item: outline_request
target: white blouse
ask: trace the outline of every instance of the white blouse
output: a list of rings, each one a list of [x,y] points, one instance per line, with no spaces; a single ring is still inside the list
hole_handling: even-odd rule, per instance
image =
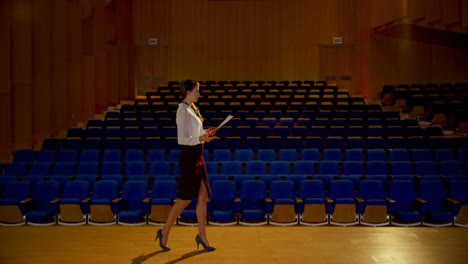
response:
[[[196,114],[192,107],[184,103],[180,103],[176,115],[177,132],[178,144],[181,145],[196,145],[204,142],[200,142],[199,137],[206,133],[203,129],[203,124],[199,117]]]

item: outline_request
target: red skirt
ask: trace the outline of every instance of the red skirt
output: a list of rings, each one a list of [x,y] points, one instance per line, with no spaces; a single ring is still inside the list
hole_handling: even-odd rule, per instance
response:
[[[182,151],[179,160],[179,165],[181,176],[178,187],[178,195],[181,200],[191,200],[195,197],[197,197],[199,192],[201,181],[203,181],[206,187],[209,198],[212,194],[209,182],[205,163],[203,155],[203,144],[199,144],[194,146],[182,145]]]

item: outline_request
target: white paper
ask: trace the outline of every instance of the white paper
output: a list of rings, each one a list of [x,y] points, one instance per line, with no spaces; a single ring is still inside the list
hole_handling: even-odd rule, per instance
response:
[[[224,125],[230,120],[234,117],[232,115],[228,115],[225,119],[226,120],[222,120],[224,121],[216,128],[218,129],[222,127]]]

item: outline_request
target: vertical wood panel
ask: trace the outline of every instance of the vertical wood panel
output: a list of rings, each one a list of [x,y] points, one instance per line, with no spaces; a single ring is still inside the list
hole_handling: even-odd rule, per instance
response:
[[[426,0],[408,0],[408,15],[412,21],[423,19],[425,17],[424,2]]]
[[[442,20],[442,0],[427,0],[425,1],[425,5],[426,21],[429,23],[434,23],[438,22]]]
[[[68,74],[67,55],[67,47],[68,49],[67,35],[68,15],[67,2],[60,0],[53,0],[52,17],[52,41],[51,45],[52,51],[52,65],[51,88],[51,113],[52,133],[58,135],[62,130],[66,128],[68,124],[69,112],[68,103],[69,99],[68,89],[69,91],[67,72]]]
[[[33,140],[35,144],[50,136],[51,120],[51,47],[51,20],[52,0],[46,0],[44,1],[32,1],[33,7],[33,54],[34,58],[33,63],[33,80],[34,84],[33,95]]]
[[[12,112],[12,124],[13,129],[12,133],[13,146],[15,149],[24,148],[32,148],[32,69],[31,65],[32,61],[32,6],[30,0],[12,1],[12,7],[11,11],[12,17],[11,32],[12,80],[12,84],[11,89],[13,97]]]
[[[67,56],[68,70],[68,85],[69,93],[68,91],[69,102],[68,106],[69,110],[68,127],[73,126],[80,120],[80,113],[82,112],[83,104],[82,77],[82,36],[81,20],[82,16],[80,5],[76,1],[68,0],[68,28],[67,32],[68,52]]]
[[[463,22],[462,20],[463,27],[468,27],[468,0],[461,0],[463,1],[462,4],[462,12]]]
[[[2,58],[0,61],[0,123],[3,124],[0,130],[0,162],[7,162],[10,156],[12,149],[11,139],[12,137],[11,113],[10,108],[11,110],[11,78],[10,61],[11,59],[10,42],[11,44],[10,23],[11,12],[10,7],[10,1],[0,1],[0,57]]]
[[[443,24],[448,25],[461,22],[462,16],[462,5],[461,0],[444,0],[443,11]]]

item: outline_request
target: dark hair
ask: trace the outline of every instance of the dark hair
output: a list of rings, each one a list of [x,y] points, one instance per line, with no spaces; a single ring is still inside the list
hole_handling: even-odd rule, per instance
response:
[[[188,79],[181,81],[179,85],[180,91],[180,96],[183,101],[187,95],[188,90],[189,91],[193,91],[199,84],[197,81],[189,79]],[[191,106],[199,118],[200,118],[202,122],[204,119],[201,114],[197,106],[193,103],[192,102]]]

